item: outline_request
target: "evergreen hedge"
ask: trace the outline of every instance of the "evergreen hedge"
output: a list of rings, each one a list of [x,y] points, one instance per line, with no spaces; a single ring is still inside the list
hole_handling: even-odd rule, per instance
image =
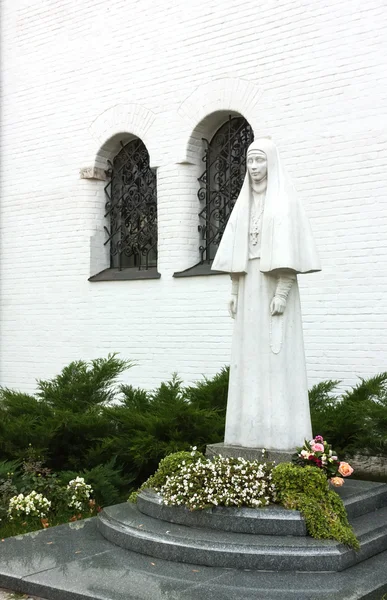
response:
[[[101,359],[73,362],[64,368],[60,374],[50,380],[38,380],[36,394],[32,395],[0,387],[0,461],[22,461],[32,452],[48,468],[58,473],[65,483],[80,474],[93,486],[97,502],[104,505],[126,500],[128,491],[135,489],[155,471],[161,459],[170,453],[189,450],[194,445],[203,451],[207,442],[220,442],[223,437],[228,381],[228,369],[224,369],[212,379],[205,379],[192,386],[184,387],[176,375],[152,392],[130,386],[117,384],[118,377],[134,364],[113,354]],[[0,474],[0,486],[5,480]]]
[[[312,387],[309,393],[312,421],[314,435],[321,434],[338,453],[340,457],[350,456],[356,453],[378,456],[387,456],[387,371],[366,379],[360,378],[359,383],[340,395],[337,394],[337,388],[340,382],[331,380],[322,382]]]
[[[215,443],[223,440],[228,384],[228,369],[224,368],[214,378],[202,380],[191,386],[184,386],[176,375],[151,392],[118,382],[118,377],[134,364],[114,355],[90,361],[76,361],[65,367],[60,374],[49,380],[38,380],[36,394],[32,395],[0,387],[0,461],[22,461],[32,449],[46,467],[57,473],[66,481],[79,474],[92,484],[99,504],[107,505],[126,499],[129,491],[136,489],[155,471],[161,459],[171,453],[190,450],[193,445],[203,452],[207,443]],[[310,400],[314,434],[321,434],[343,457],[354,452],[387,455],[387,372],[363,381],[339,397],[336,392],[339,381],[322,382],[310,390]],[[0,471],[0,491],[4,480]]]

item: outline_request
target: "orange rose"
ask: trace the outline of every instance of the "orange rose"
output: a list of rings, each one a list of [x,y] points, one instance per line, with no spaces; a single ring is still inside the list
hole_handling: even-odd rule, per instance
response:
[[[334,486],[338,487],[342,486],[344,482],[343,478],[339,477],[333,477],[335,478],[331,478],[330,481]]]
[[[344,462],[340,462],[340,464],[338,470],[340,474],[344,477],[350,476],[353,472],[354,471],[353,469],[348,463]]]

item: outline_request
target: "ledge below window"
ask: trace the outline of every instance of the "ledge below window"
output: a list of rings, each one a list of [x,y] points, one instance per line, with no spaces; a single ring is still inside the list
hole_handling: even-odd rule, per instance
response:
[[[158,279],[162,276],[158,273],[156,268],[152,268],[147,270],[139,270],[136,268],[123,268],[121,271],[117,268],[108,268],[93,276],[88,279],[90,282],[105,281],[116,281],[133,280],[154,279]]]
[[[220,271],[211,270],[212,261],[207,262],[199,263],[198,264],[183,271],[174,273],[172,277],[185,277],[197,276],[220,275],[225,275],[225,273]]]

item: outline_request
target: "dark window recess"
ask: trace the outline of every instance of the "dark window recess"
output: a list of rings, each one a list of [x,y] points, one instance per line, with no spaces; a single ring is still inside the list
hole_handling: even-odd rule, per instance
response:
[[[157,266],[157,200],[156,173],[149,167],[149,154],[143,142],[138,138],[126,144],[121,143],[122,148],[113,161],[108,163],[109,167],[107,174],[109,181],[105,188],[107,197],[105,217],[110,220],[110,229],[105,227],[108,237],[104,245],[110,244],[111,268],[136,268],[140,270],[147,270]]]
[[[206,169],[198,179],[201,187],[198,192],[198,198],[203,207],[199,214],[200,222],[199,227],[202,243],[199,249],[202,263],[206,261],[212,261],[215,255],[233,207],[241,189],[246,171],[246,152],[247,148],[254,138],[252,129],[248,122],[242,117],[230,117],[228,121],[221,126],[210,141],[204,139],[205,149],[203,160]]]

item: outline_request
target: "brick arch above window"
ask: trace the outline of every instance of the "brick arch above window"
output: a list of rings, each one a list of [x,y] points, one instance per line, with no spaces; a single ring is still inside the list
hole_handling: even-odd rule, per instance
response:
[[[149,153],[150,166],[154,168],[158,166],[154,159],[157,149],[153,147],[155,136],[151,133],[156,117],[154,113],[148,109],[138,104],[129,103],[127,104],[120,104],[109,108],[99,115],[92,123],[89,128],[90,133],[95,142],[95,147],[93,163],[93,167],[97,168],[106,169],[107,161],[112,159],[119,150],[121,141],[128,142],[134,138],[140,138],[144,143]]]
[[[181,132],[175,154],[177,163],[189,163],[198,164],[198,154],[201,148],[203,137],[208,137],[209,128],[215,126],[215,131],[222,123],[218,120],[226,121],[229,114],[236,116],[243,115],[254,129],[259,115],[259,103],[261,99],[262,89],[252,82],[241,78],[232,78],[228,77],[210,81],[201,85],[180,105],[178,112],[181,123]]]

